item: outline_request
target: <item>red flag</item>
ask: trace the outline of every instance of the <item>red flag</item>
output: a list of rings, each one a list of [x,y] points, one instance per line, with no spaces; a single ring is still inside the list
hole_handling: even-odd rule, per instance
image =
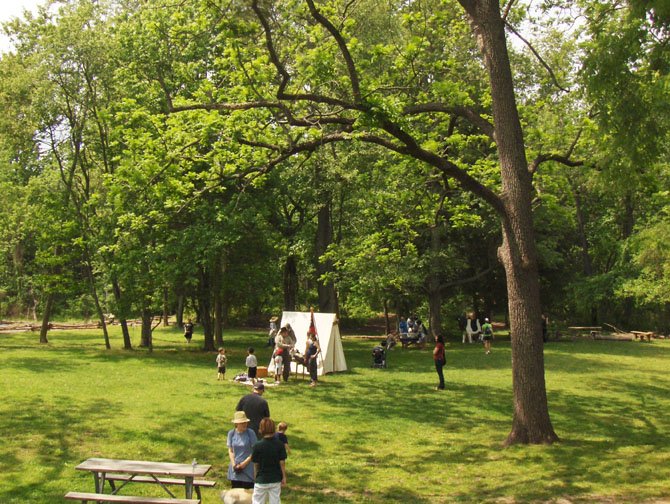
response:
[[[317,335],[316,325],[315,324],[314,313],[313,308],[310,308],[310,314],[311,312],[310,319],[310,325],[308,331],[308,335]]]

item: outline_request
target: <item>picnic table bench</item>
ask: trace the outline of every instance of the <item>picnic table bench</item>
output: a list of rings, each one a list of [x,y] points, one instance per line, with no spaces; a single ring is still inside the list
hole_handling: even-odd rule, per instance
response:
[[[95,486],[95,493],[79,492],[69,492],[64,498],[72,500],[107,502],[146,503],[162,504],[166,503],[179,504],[198,504],[201,499],[200,487],[213,487],[216,483],[212,481],[201,479],[210,469],[210,465],[197,464],[194,460],[193,464],[183,464],[143,461],[96,458],[91,458],[76,466],[77,470],[88,471],[93,474]],[[171,497],[141,497],[118,495],[118,491],[130,483],[150,483],[157,484]],[[179,485],[185,487],[185,499],[177,499],[166,485]],[[111,493],[105,494],[105,482],[109,482]],[[194,489],[198,498],[193,500]],[[115,482],[123,482],[117,487]]]
[[[145,497],[95,493],[81,492],[69,492],[65,495],[65,499],[80,501],[85,504],[90,501],[93,502],[135,504],[201,504],[201,499],[184,499],[160,497]]]
[[[106,481],[108,481],[113,492],[117,491],[115,483],[117,481],[121,481],[127,483],[131,482],[136,483],[157,483],[162,486],[167,485],[178,485],[185,486],[187,481],[183,478],[168,478],[152,476],[142,476],[134,475],[109,473],[111,474],[106,474]],[[200,488],[203,487],[214,487],[217,483],[214,481],[199,479],[194,479],[192,484],[198,498],[198,499],[202,499]]]

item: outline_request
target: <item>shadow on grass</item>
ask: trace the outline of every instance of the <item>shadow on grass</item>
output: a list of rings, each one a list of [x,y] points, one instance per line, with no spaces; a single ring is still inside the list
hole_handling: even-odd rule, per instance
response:
[[[30,400],[14,402],[12,415],[0,415],[0,431],[11,438],[12,444],[21,446],[20,456],[3,456],[0,460],[0,469],[4,474],[15,475],[11,479],[15,482],[34,480],[30,483],[16,483],[12,488],[0,490],[0,502],[11,502],[17,495],[21,496],[22,502],[61,502],[63,494],[61,490],[52,488],[52,484],[60,480],[72,478],[74,471],[73,463],[79,463],[76,453],[76,449],[84,439],[88,442],[97,437],[104,438],[108,433],[98,430],[91,430],[90,426],[101,420],[114,415],[116,407],[114,403],[99,399],[87,401],[83,404],[72,404],[69,397],[51,397],[48,403],[32,398]],[[35,466],[35,462],[47,470],[37,473],[31,473]],[[92,477],[89,486],[93,487]]]

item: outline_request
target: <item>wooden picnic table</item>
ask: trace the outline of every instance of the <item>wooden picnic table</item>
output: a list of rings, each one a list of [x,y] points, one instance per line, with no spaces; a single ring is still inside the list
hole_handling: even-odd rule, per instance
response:
[[[635,339],[638,339],[643,342],[646,337],[646,340],[650,342],[652,338],[656,336],[654,332],[652,331],[630,331],[634,336]]]
[[[577,334],[588,333],[594,340],[602,331],[602,326],[572,326],[567,328]]]
[[[199,464],[187,464],[117,459],[95,458],[90,458],[76,466],[76,470],[93,472],[96,493],[104,494],[105,481],[109,481],[112,488],[112,495],[116,493],[127,484],[134,481],[144,483],[157,483],[174,499],[174,494],[167,488],[165,484],[184,484],[186,499],[191,499],[193,494],[195,478],[201,478],[211,469],[211,465]],[[123,484],[116,488],[113,482],[123,480]],[[203,486],[212,482],[201,481]],[[165,476],[174,477],[168,481]]]

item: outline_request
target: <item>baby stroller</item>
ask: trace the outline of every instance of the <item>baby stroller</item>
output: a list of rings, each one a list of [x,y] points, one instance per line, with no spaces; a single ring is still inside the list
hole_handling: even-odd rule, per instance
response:
[[[373,361],[372,368],[386,368],[386,351],[384,347],[379,345],[374,347],[372,351]]]

